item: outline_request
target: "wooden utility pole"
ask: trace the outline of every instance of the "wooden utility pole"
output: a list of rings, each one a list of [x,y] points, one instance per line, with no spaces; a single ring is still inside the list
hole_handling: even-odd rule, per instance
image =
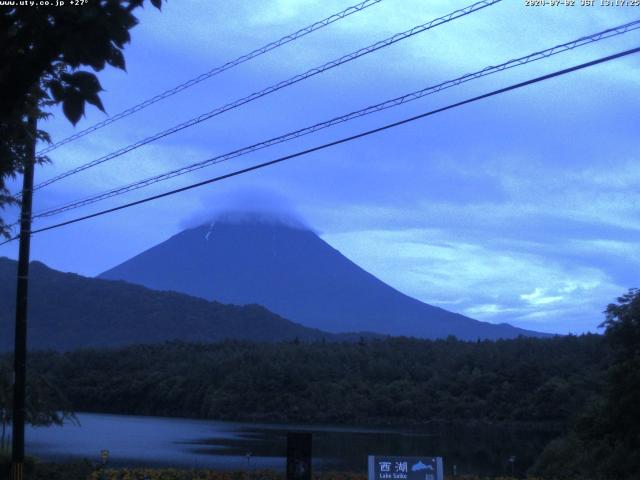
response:
[[[12,451],[11,480],[24,480],[25,430],[26,363],[27,345],[27,308],[32,210],[37,122],[35,109],[29,115],[28,124],[30,143],[24,167],[20,224],[19,251],[17,285],[15,334],[12,436]]]

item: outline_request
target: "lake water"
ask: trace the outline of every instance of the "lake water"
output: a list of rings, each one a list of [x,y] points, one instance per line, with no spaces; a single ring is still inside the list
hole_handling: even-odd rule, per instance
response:
[[[67,424],[62,427],[27,427],[27,454],[47,460],[62,461],[73,459],[87,459],[98,462],[102,448],[110,451],[109,464],[116,466],[172,466],[190,468],[212,468],[225,470],[266,468],[285,470],[286,435],[287,431],[308,431],[313,433],[314,469],[320,471],[335,470],[365,472],[367,454],[444,456],[446,472],[455,464],[459,473],[498,474],[510,472],[509,457],[515,456],[514,469],[524,473],[552,435],[548,433],[491,427],[455,427],[440,425],[427,428],[373,428],[263,424],[168,418],[79,413],[77,417],[80,425]]]

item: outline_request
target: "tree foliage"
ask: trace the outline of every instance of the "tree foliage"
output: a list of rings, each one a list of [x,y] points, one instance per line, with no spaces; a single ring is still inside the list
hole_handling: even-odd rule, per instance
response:
[[[605,336],[610,352],[610,363],[606,373],[606,382],[599,398],[589,403],[576,420],[567,435],[550,445],[542,456],[536,470],[543,475],[555,474],[559,478],[576,478],[618,480],[636,479],[640,468],[640,289],[631,289],[614,304],[610,304],[605,311],[606,319],[602,326],[606,328]]]
[[[101,71],[107,65],[125,70],[123,48],[130,40],[129,30],[138,23],[132,11],[143,5],[144,0],[94,0],[80,6],[70,4],[56,7],[38,6],[29,7],[5,6],[0,9],[0,37],[3,48],[0,52],[0,101],[2,115],[24,109],[31,88],[42,82],[55,101],[63,103],[66,116],[75,124],[81,116],[86,101],[103,110],[98,94],[102,89],[94,73],[76,70],[83,66],[89,66],[95,71]],[[162,0],[150,0],[155,7],[160,8]]]
[[[617,304],[610,304],[606,311],[606,320],[603,325],[606,329],[606,337],[614,356],[612,365],[608,373],[608,386],[606,396],[606,409],[608,413],[609,433],[614,441],[628,451],[635,451],[634,466],[640,473],[640,289],[632,289],[625,295],[619,298]]]
[[[599,388],[604,364],[602,336],[588,335],[580,337],[473,342],[464,342],[453,339],[436,341],[407,339],[369,340],[358,343],[294,342],[265,344],[233,342],[211,344],[173,343],[129,347],[115,350],[80,350],[63,354],[49,353],[32,356],[34,370],[48,373],[72,401],[75,410],[115,413],[172,416],[187,416],[213,419],[380,424],[428,423],[435,420],[450,421],[535,424],[553,427],[565,424],[574,412],[578,411]]]
[[[42,108],[52,104],[61,104],[65,116],[75,125],[83,115],[87,103],[105,111],[99,93],[103,90],[95,74],[80,68],[87,67],[98,73],[108,65],[125,70],[124,47],[130,40],[129,30],[138,23],[133,11],[144,4],[144,0],[92,0],[82,5],[75,5],[71,2],[58,6],[0,6],[0,107],[0,209],[17,202],[6,188],[6,179],[21,173],[33,134],[27,126],[27,118],[36,108],[39,118],[43,115]],[[8,236],[6,224],[0,218],[0,235]],[[45,132],[37,132],[38,140],[48,141],[48,137]],[[156,7],[160,9],[162,0],[149,0]]]
[[[26,422],[33,425],[48,425],[52,424],[61,425],[67,420],[73,421],[74,417],[71,408],[71,404],[60,388],[49,375],[39,372],[34,372],[29,376],[26,388]],[[9,421],[12,417],[12,411],[13,385],[11,381],[13,371],[10,367],[10,359],[4,359],[0,364],[0,410],[5,412],[5,416]]]

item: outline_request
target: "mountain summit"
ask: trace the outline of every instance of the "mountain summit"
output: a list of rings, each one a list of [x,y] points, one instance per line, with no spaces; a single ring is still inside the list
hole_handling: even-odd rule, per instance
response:
[[[462,339],[484,339],[511,338],[520,335],[543,335],[504,324],[493,324],[482,322],[423,303],[392,288],[358,266],[324,241],[300,222],[293,222],[266,215],[220,215],[215,221],[182,232],[100,275],[102,279],[123,280],[158,290],[171,290],[224,303],[242,304],[260,304],[286,318],[303,325],[331,332],[348,332],[361,331],[426,338],[440,338],[452,335]]]

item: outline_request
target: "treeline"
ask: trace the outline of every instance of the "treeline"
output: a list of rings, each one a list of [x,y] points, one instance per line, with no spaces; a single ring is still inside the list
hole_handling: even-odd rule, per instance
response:
[[[541,339],[523,338],[505,341],[468,343],[453,339],[434,341],[408,339],[364,340],[359,343],[297,343],[262,344],[233,342],[202,344],[173,342],[160,345],[143,345],[111,350],[82,350],[66,353],[38,353],[31,356],[31,370],[45,374],[67,396],[76,411],[194,417],[210,419],[383,424],[418,424],[436,420],[504,423],[519,422],[561,426],[602,387],[603,375],[608,360],[603,338],[595,335]]]

